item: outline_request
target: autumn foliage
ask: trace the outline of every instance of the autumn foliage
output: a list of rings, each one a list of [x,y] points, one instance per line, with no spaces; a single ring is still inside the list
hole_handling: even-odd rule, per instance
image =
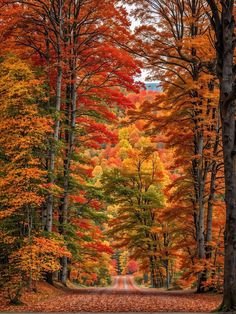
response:
[[[233,7],[223,1],[137,0],[119,1],[79,0],[75,1],[35,0],[14,1],[1,0],[0,22],[0,251],[0,286],[13,304],[19,303],[24,289],[36,290],[39,281],[56,282],[66,286],[71,282],[80,286],[109,286],[116,275],[135,275],[138,283],[147,287],[173,289],[195,288],[199,294],[207,291],[222,292],[225,281],[225,291],[234,291],[226,288],[232,266],[230,254],[236,254],[234,242],[234,190],[235,140],[233,136],[235,125],[235,87],[232,79],[230,92],[224,84],[234,73],[233,61],[234,54],[224,41],[233,34],[231,22],[224,24]],[[136,79],[144,67],[158,87],[150,92]],[[231,76],[223,77],[230,67],[222,56],[230,52]],[[131,32],[129,15],[139,23]],[[229,28],[230,35],[222,36],[223,32]]]

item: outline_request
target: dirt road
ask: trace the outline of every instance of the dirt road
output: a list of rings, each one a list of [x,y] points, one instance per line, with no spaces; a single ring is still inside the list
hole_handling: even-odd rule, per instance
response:
[[[111,287],[103,288],[74,289],[63,292],[62,295],[50,297],[45,300],[22,306],[16,307],[0,308],[1,311],[36,312],[209,312],[215,309],[221,302],[221,296],[207,294],[201,295],[190,292],[182,291],[171,292],[159,291],[154,289],[142,288],[137,287],[134,282],[132,276],[118,276],[114,278],[113,284]]]

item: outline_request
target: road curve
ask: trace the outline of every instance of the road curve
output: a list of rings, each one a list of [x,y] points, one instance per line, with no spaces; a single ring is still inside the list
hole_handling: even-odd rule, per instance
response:
[[[140,291],[140,290],[136,285],[134,282],[133,277],[128,275],[123,275],[125,276],[118,276],[114,277],[113,281],[113,285],[105,290],[114,291],[125,291],[129,292],[132,291]]]

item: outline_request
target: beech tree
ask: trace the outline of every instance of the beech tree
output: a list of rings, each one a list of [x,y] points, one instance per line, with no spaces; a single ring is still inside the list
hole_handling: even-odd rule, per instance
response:
[[[236,231],[236,186],[235,163],[236,154],[235,143],[235,100],[236,94],[234,53],[235,45],[235,19],[234,15],[235,5],[235,0],[226,0],[219,3],[217,1],[207,0],[208,7],[205,9],[210,18],[211,24],[215,34],[215,44],[217,65],[216,70],[220,85],[220,92],[219,103],[222,127],[222,139],[224,155],[225,192],[226,214],[225,237],[224,281],[224,296],[221,308],[224,311],[232,311],[236,309],[236,249],[235,245]]]

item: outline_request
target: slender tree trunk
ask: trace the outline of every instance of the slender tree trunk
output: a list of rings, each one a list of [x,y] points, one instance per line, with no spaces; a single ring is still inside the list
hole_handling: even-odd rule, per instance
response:
[[[57,4],[58,6],[58,14],[57,18],[58,22],[58,33],[56,33],[56,43],[57,65],[56,91],[56,97],[55,112],[54,123],[55,121],[53,139],[51,145],[49,153],[48,176],[48,183],[52,186],[55,182],[55,168],[56,154],[57,144],[59,139],[60,125],[60,117],[59,117],[61,109],[61,100],[63,71],[61,62],[62,62],[61,40],[63,37],[63,13],[62,15],[63,5],[64,5],[62,0],[59,0]],[[44,229],[48,232],[52,232],[53,214],[54,198],[52,193],[49,191],[46,202],[47,212],[46,223]],[[49,18],[51,22],[51,15],[52,13],[50,9],[49,14]]]
[[[60,261],[62,266],[60,274],[60,279],[63,285],[66,285],[68,277],[68,262],[67,257],[63,256]]]
[[[166,288],[169,289],[170,283],[170,277],[169,264],[169,260],[166,260],[165,264],[166,278]]]
[[[69,179],[69,175],[70,175],[69,171],[70,167],[70,153],[69,155],[70,150],[69,145],[70,139],[70,123],[71,101],[71,87],[69,84],[67,87],[66,99],[67,101],[66,107],[65,136],[65,155],[63,163],[63,194],[60,200],[59,209],[59,225],[58,230],[61,235],[65,235],[66,233],[67,216],[68,206]],[[62,257],[60,260],[61,266],[60,277],[60,281],[65,285],[66,285],[67,277],[67,257]]]
[[[61,108],[61,100],[62,78],[62,70],[61,66],[58,66],[57,71],[56,95],[55,123],[53,138],[50,144],[49,154],[48,169],[48,183],[52,186],[55,182],[55,166],[57,143],[59,139],[59,135],[60,125],[59,115]],[[46,206],[45,210],[43,214],[43,224],[44,230],[48,232],[52,232],[53,218],[54,197],[50,190],[49,191],[46,200]],[[46,273],[46,280],[49,284],[53,284],[53,273],[49,272],[51,273]]]
[[[215,196],[215,185],[217,170],[217,164],[214,160],[211,170],[210,190],[210,192],[209,193],[207,211],[207,215],[206,232],[206,241],[207,245],[206,246],[206,258],[209,259],[211,258],[212,246],[209,244],[212,240],[212,232],[213,212],[213,204]]]
[[[205,216],[204,197],[205,187],[207,172],[207,165],[204,159],[203,152],[203,136],[202,131],[200,132],[196,131],[194,143],[195,149],[195,155],[200,156],[200,158],[193,160],[193,170],[195,182],[196,200],[197,209],[196,220],[196,229],[197,251],[197,255],[200,261],[203,261],[205,258]],[[204,291],[203,285],[204,277],[204,272],[200,272],[198,276],[197,287],[197,292],[199,293]],[[198,128],[198,125],[195,126]]]
[[[61,100],[62,78],[62,70],[61,66],[58,66],[57,70],[57,74],[56,95],[56,110],[55,114],[56,116],[54,132],[53,141],[50,152],[49,169],[49,178],[48,182],[52,185],[54,184],[55,180],[55,165],[56,147],[59,137],[60,124],[59,115],[61,107]],[[53,231],[52,230],[53,212],[53,195],[50,191],[47,198],[47,216],[45,230],[49,232]]]
[[[45,32],[45,36],[46,54],[46,60],[47,68],[46,72],[47,78],[46,77],[47,83],[47,95],[48,99],[47,106],[47,112],[50,113],[51,106],[50,97],[51,97],[50,92],[50,60],[51,62],[50,53],[50,43],[47,29]],[[44,204],[43,202],[42,213],[42,227],[45,231],[47,229],[46,224],[47,226],[47,200]],[[49,139],[48,144],[48,152],[46,162],[46,169],[49,173],[50,157],[50,153],[52,148],[52,144],[51,139]],[[45,26],[46,24],[46,16],[44,20]]]
[[[151,285],[153,288],[157,288],[158,286],[157,274],[155,265],[155,261],[154,256],[151,256],[150,259],[150,271],[151,277],[150,275],[151,279],[150,277],[151,281]]]
[[[168,232],[165,232],[163,236],[163,241],[164,247],[166,250],[164,260],[163,262],[166,274],[166,288],[169,289],[170,281],[170,271],[169,266],[170,268],[169,254],[167,250],[169,246],[169,236]]]
[[[66,147],[64,165],[64,182],[63,184],[64,194],[61,200],[61,204],[59,210],[59,218],[61,234],[65,234],[64,224],[66,224],[68,220],[68,200],[70,185],[69,187],[70,174],[71,170],[70,169],[73,152],[74,148],[75,136],[76,116],[77,94],[77,90],[76,67],[76,63],[74,60],[73,64],[70,88],[69,89],[71,102],[67,109],[67,121],[66,125],[69,130],[66,131]],[[61,264],[62,268],[61,273],[61,279],[62,283],[66,285],[66,283],[68,276],[68,262],[67,257],[61,257]]]
[[[215,196],[216,183],[216,179],[218,168],[218,164],[216,160],[218,156],[219,152],[220,134],[220,114],[218,109],[214,108],[213,107],[212,112],[209,106],[209,115],[211,111],[212,113],[212,121],[216,120],[218,122],[211,124],[213,125],[209,126],[209,131],[214,131],[216,135],[215,134],[215,138],[213,146],[210,144],[213,150],[213,158],[212,163],[210,169],[210,181],[209,194],[207,202],[207,209],[206,232],[205,241],[206,243],[206,259],[210,259],[212,254],[212,246],[209,244],[212,240],[212,231],[213,215],[213,211]],[[209,84],[209,91],[212,92],[214,91],[214,82],[211,83],[213,84]],[[207,274],[207,269],[206,271],[206,276]]]

